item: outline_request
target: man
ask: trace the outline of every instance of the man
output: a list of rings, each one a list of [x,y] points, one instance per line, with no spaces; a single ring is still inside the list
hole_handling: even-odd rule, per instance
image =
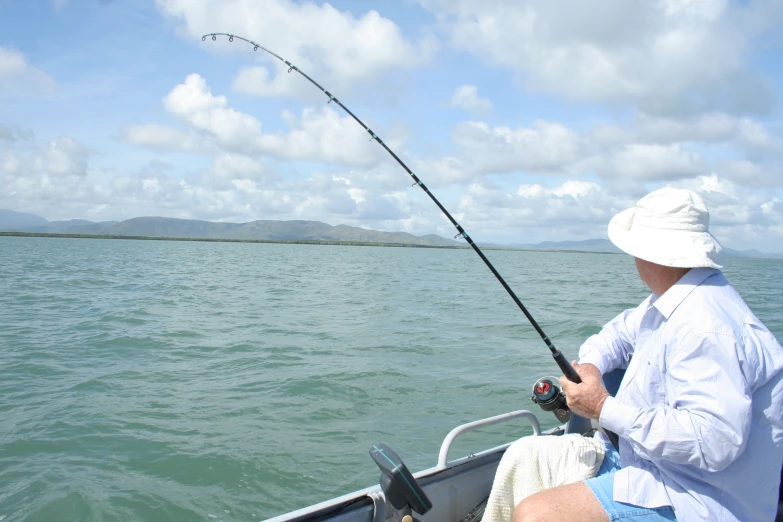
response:
[[[609,237],[616,246],[634,257],[640,277],[653,293],[635,309],[624,311],[583,344],[576,369],[583,381],[578,385],[561,378],[571,411],[599,421],[601,427],[619,435],[619,456],[610,444],[598,477],[541,492],[524,499],[515,509],[515,522],[544,521],[670,520],[689,521],[773,521],[776,513],[783,449],[783,348],[753,314],[719,271],[723,250],[708,230],[709,213],[700,196],[687,190],[664,188],[643,197],[635,207],[616,215],[609,224]],[[602,383],[602,375],[615,369],[627,369],[616,397],[610,397]]]

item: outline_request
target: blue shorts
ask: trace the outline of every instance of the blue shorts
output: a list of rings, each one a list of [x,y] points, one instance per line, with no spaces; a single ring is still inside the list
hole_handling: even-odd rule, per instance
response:
[[[597,475],[593,478],[586,480],[585,483],[593,492],[606,512],[610,521],[658,522],[665,521],[677,521],[673,509],[669,506],[652,509],[614,501],[613,494],[614,474],[621,468],[619,453],[611,445],[607,444],[606,455]]]

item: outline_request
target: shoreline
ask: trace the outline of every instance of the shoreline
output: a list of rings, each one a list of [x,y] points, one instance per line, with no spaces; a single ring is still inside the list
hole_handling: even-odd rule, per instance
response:
[[[471,250],[470,246],[430,245],[423,245],[404,243],[365,242],[351,241],[325,240],[293,240],[259,239],[201,238],[192,238],[157,236],[134,236],[112,235],[82,234],[44,233],[34,232],[0,232],[0,237],[35,237],[69,239],[103,239],[154,241],[205,242],[240,243],[282,244],[326,245],[339,246],[360,246],[410,248],[445,249],[454,250]],[[576,253],[610,255],[618,255],[614,252],[600,252],[580,250],[533,249],[480,246],[482,250],[563,253]]]
[[[467,249],[467,246],[427,245],[400,243],[366,242],[330,240],[317,240],[249,239],[217,238],[197,238],[154,236],[135,236],[113,235],[82,234],[44,233],[32,232],[0,232],[0,237],[39,237],[73,239],[106,239],[129,240],[156,241],[204,242],[247,243],[286,244],[331,245],[350,246],[366,246],[389,247],[456,249]]]

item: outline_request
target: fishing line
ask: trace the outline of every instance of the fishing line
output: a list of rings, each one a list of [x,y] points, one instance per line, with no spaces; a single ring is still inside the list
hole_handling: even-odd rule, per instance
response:
[[[379,137],[339,100],[299,68],[272,51],[257,43],[243,37],[226,33],[210,33],[201,37],[204,42],[208,36],[215,42],[218,36],[227,36],[230,43],[236,38],[253,46],[254,51],[262,50],[281,61],[288,66],[288,74],[295,70],[324,93],[329,99],[328,103],[336,103],[362,127],[370,136],[370,141],[375,141],[381,145],[414,180],[413,186],[419,186],[432,200],[455,227],[458,232],[454,239],[462,237],[479,256],[490,270],[520,309],[550,350],[553,357],[563,373],[571,382],[580,383],[581,379],[573,367],[564,356],[554,345],[507,283],[468,234],[418,177],[386,144],[383,140]]]

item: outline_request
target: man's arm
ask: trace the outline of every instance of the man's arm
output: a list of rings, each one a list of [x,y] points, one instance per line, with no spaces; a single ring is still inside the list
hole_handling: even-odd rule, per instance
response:
[[[731,336],[711,332],[694,336],[683,343],[667,358],[667,371],[664,375],[665,394],[671,398],[671,404],[642,409],[608,396],[604,402],[600,414],[600,424],[628,441],[640,457],[653,462],[665,460],[709,471],[720,471],[729,466],[743,451],[749,435],[752,412],[752,392],[743,375],[737,355],[738,348],[736,340]]]
[[[605,325],[599,333],[588,338],[581,346],[579,352],[579,364],[593,364],[603,375],[617,368],[626,369],[634,350],[635,341],[639,330],[643,314],[648,309],[649,297],[638,308],[626,310]]]

